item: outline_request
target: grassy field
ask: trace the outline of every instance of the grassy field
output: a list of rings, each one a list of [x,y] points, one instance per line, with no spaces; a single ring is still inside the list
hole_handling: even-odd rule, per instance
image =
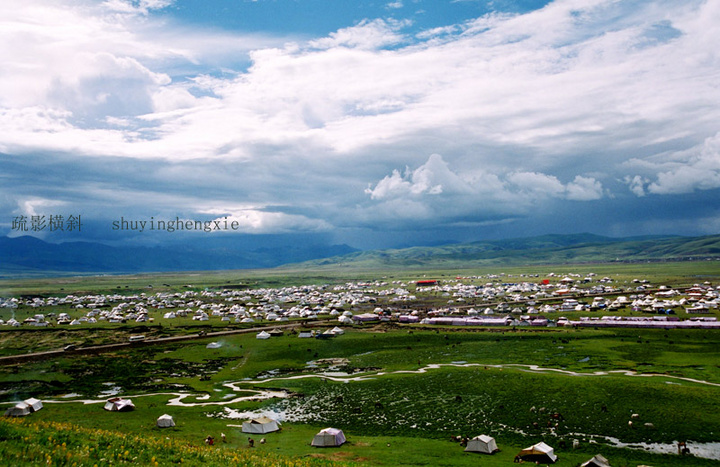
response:
[[[560,276],[571,273],[582,275],[590,273],[610,277],[619,283],[629,283],[634,279],[651,279],[656,284],[690,285],[707,280],[716,280],[720,275],[720,263],[716,261],[684,261],[678,262],[599,263],[568,265],[503,266],[441,268],[423,267],[377,269],[373,267],[346,268],[340,265],[313,268],[288,266],[276,269],[144,274],[117,276],[110,275],[98,276],[37,278],[10,280],[0,280],[0,296],[63,296],[68,294],[119,293],[123,294],[134,293],[176,292],[230,287],[245,288],[278,287],[312,284],[339,284],[351,281],[366,281],[379,279],[405,281],[424,278],[449,279],[464,277],[499,275],[498,281],[509,278],[533,280],[551,273]]]
[[[719,443],[720,435],[720,332],[709,330],[526,328],[468,329],[389,324],[345,326],[346,334],[330,339],[302,339],[290,334],[259,341],[253,333],[118,349],[100,354],[66,353],[56,358],[0,366],[0,403],[4,407],[32,396],[43,400],[44,408],[22,420],[3,419],[0,425],[0,465],[94,465],[139,464],[236,465],[431,465],[436,466],[509,465],[519,450],[542,440],[555,447],[559,465],[576,466],[600,452],[614,465],[716,465],[718,460],[673,454],[675,442]],[[468,281],[538,280],[552,272],[557,276],[572,273],[613,277],[614,284],[633,284],[633,279],[647,279],[654,285],[678,286],[719,279],[715,262],[515,268],[493,271],[495,278],[471,279],[492,273],[488,270],[370,272],[346,277],[339,273],[259,271],[117,277],[6,281],[1,285],[17,294],[62,296],[83,291],[135,293],[153,283],[153,291],[235,287],[268,287],[378,279],[408,281],[424,277]],[[1,329],[0,352],[5,355],[59,348],[68,343],[84,345],[122,342],[136,332],[158,337],[242,327],[219,322],[195,323],[190,320],[92,326]],[[270,413],[283,419],[283,431],[266,435],[267,443],[248,447],[247,436],[236,427],[252,414]],[[494,435],[501,451],[491,457],[466,452],[452,437],[484,434]],[[344,429],[349,442],[339,448],[318,449],[309,446],[314,433],[328,425]],[[132,398],[137,408],[125,414],[103,411],[104,401],[113,394]],[[176,417],[176,428],[158,429],[154,421],[165,412]],[[219,440],[224,432],[228,442],[209,447],[202,442],[209,434]],[[643,445],[666,445],[670,454],[658,454]],[[209,342],[220,342],[220,348],[206,348]],[[321,330],[335,323],[317,325]]]
[[[502,453],[481,459],[490,466],[510,462],[520,448],[543,439],[557,449],[563,465],[575,465],[601,451],[618,465],[673,465],[673,458],[613,447],[608,436],[629,443],[671,443],[678,440],[715,442],[720,432],[720,379],[718,338],[708,331],[576,331],[460,332],[376,327],[349,332],[332,340],[298,339],[289,335],[260,342],[251,335],[227,336],[219,349],[206,349],[209,340],[129,350],[95,357],[67,357],[60,360],[2,367],[3,399],[9,401],[33,396],[43,398],[46,407],[27,420],[61,421],[90,430],[103,429],[150,438],[160,435],[153,421],[165,412],[175,416],[179,426],[161,434],[199,447],[206,435],[227,432],[229,444],[220,449],[246,449],[246,435],[227,425],[240,424],[242,420],[227,419],[228,409],[239,413],[266,409],[288,417],[281,432],[268,435],[269,443],[257,448],[296,458],[313,455],[334,460],[352,460],[377,465],[469,465],[478,460],[448,437],[486,433],[496,437]],[[327,425],[344,428],[351,444],[324,452],[308,446],[314,433]],[[138,409],[127,414],[102,411],[103,392],[112,388],[133,399]],[[330,369],[309,367],[308,362],[332,358],[347,359],[332,371],[367,377],[360,382],[341,377],[336,382],[317,376]],[[283,389],[296,397],[226,402],[260,388]],[[657,376],[591,375],[615,370],[629,370]],[[189,406],[167,404],[174,396],[168,393],[188,393],[182,401]],[[712,461],[686,457],[685,465],[712,465]],[[639,427],[627,427],[632,413],[640,414]],[[581,448],[559,448],[560,442],[571,447],[573,438],[581,440]],[[533,370],[528,364],[566,372]],[[98,401],[88,404],[71,401],[87,399]],[[562,414],[559,422],[550,417],[554,413]],[[703,384],[679,378],[702,379]],[[427,369],[430,364],[450,364]]]

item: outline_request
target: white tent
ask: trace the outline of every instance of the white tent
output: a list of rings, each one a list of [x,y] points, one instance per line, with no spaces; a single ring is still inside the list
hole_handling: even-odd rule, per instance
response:
[[[262,331],[256,335],[256,338],[259,339],[269,339],[271,336],[268,332],[264,331]]]
[[[280,430],[279,422],[276,421],[267,417],[258,417],[260,418],[253,419],[243,422],[242,427],[242,432],[247,433],[263,434]]]
[[[31,412],[35,412],[43,408],[43,405],[41,401],[37,399],[33,398],[29,398],[24,401],[24,403],[28,405]]]
[[[212,342],[206,345],[206,348],[211,349],[216,349],[221,347],[223,345],[217,342]]]
[[[135,406],[130,399],[115,398],[111,398],[105,403],[104,409],[110,411],[130,411],[134,410]]]
[[[313,439],[311,445],[317,447],[328,447],[339,446],[346,442],[345,436],[342,430],[334,428],[326,428],[317,433]]]
[[[465,449],[466,452],[477,452],[481,453],[492,454],[498,450],[496,443],[494,438],[486,435],[479,435],[469,440]]]
[[[12,407],[8,408],[5,412],[5,416],[16,417],[20,417],[29,415],[31,413],[29,405],[24,402],[20,402]]]
[[[164,414],[158,418],[156,423],[158,427],[162,428],[173,427],[175,426],[175,423],[173,417],[167,414]]]
[[[336,326],[330,330],[330,332],[336,335],[340,335],[344,334],[344,330]]]
[[[581,465],[581,467],[610,467],[609,461],[603,456],[598,454],[592,458]]]
[[[539,442],[539,443],[524,449],[517,456],[524,460],[534,461],[538,461],[543,463],[548,462],[553,463],[557,461],[557,457],[554,453],[554,449],[543,442]]]
[[[345,316],[343,315],[338,318],[338,322],[342,324],[353,324],[353,321],[351,317]]]

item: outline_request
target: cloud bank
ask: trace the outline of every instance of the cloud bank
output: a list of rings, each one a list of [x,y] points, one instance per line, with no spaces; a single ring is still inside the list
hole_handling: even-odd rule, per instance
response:
[[[6,181],[0,191],[1,224],[7,227],[10,216],[33,211],[35,206],[67,205],[100,218],[109,210],[132,214],[206,215],[239,219],[250,233],[324,231],[351,242],[369,233],[392,229],[420,241],[418,231],[457,237],[550,232],[558,228],[549,218],[591,210],[604,221],[573,224],[577,231],[643,234],[672,229],[645,207],[657,199],[671,197],[678,206],[676,221],[693,222],[688,232],[707,233],[680,205],[697,205],[697,198],[720,188],[720,89],[717,85],[720,0],[659,1],[557,0],[525,13],[492,12],[437,28],[417,31],[403,1],[385,3],[378,18],[362,18],[321,38],[194,27],[171,15],[181,4],[170,0],[90,1],[9,0],[0,5],[0,57],[0,147]],[[708,206],[695,217],[717,226],[717,206]],[[632,204],[641,215],[611,215],[618,203]]]

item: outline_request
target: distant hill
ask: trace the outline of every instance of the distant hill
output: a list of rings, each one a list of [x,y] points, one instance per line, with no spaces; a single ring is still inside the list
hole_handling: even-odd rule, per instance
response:
[[[720,258],[720,235],[703,237],[658,236],[654,237],[612,238],[589,234],[549,235],[532,237],[385,250],[358,251],[346,245],[293,244],[284,239],[251,245],[241,241],[207,241],[200,245],[182,244],[158,247],[117,247],[91,242],[72,242],[53,244],[28,236],[12,238],[0,237],[0,278],[84,274],[121,274],[125,273],[270,268],[286,265],[296,268],[335,268],[382,269],[424,267],[472,267],[477,266],[588,263],[623,261],[651,261]]]
[[[439,246],[357,252],[341,256],[305,262],[296,266],[309,267],[337,266],[367,268],[412,267],[463,267],[498,265],[549,264],[650,261],[699,259],[711,257],[720,259],[720,235],[701,237],[655,236],[620,238],[605,237],[591,234],[574,234],[570,235],[547,235],[534,237],[486,241]]]
[[[242,242],[206,242],[201,245],[190,245],[184,244],[165,247],[116,247],[94,242],[69,242],[57,244],[46,242],[30,236],[12,238],[0,237],[0,277],[18,277],[97,273],[122,273],[269,268],[289,262],[296,262],[336,255],[346,254],[356,250],[346,245],[297,245],[279,244],[275,249],[264,246],[249,247]]]

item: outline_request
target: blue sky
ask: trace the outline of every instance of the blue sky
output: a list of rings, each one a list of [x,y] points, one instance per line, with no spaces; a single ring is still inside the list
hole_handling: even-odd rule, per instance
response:
[[[294,235],[361,248],[380,248],[556,233],[589,232],[612,236],[663,234],[702,235],[720,233],[720,51],[720,0],[707,0],[401,1],[301,0],[5,0],[0,7],[0,234],[15,236],[11,221],[19,216],[82,214],[85,228],[81,233],[34,232],[46,241],[87,240],[114,243],[156,243],[189,238],[162,232],[142,235],[111,230],[116,219],[232,219],[239,226],[235,235]],[[195,233],[188,236],[195,242],[220,234]]]
[[[462,23],[492,12],[520,13],[539,8],[547,4],[547,0],[496,1],[468,0],[453,1],[442,0],[378,1],[348,0],[181,0],[162,10],[166,16],[199,27],[219,28],[261,33],[281,34],[296,34],[310,38],[323,36],[370,18],[390,18],[398,20],[411,20],[410,30],[415,32]]]

